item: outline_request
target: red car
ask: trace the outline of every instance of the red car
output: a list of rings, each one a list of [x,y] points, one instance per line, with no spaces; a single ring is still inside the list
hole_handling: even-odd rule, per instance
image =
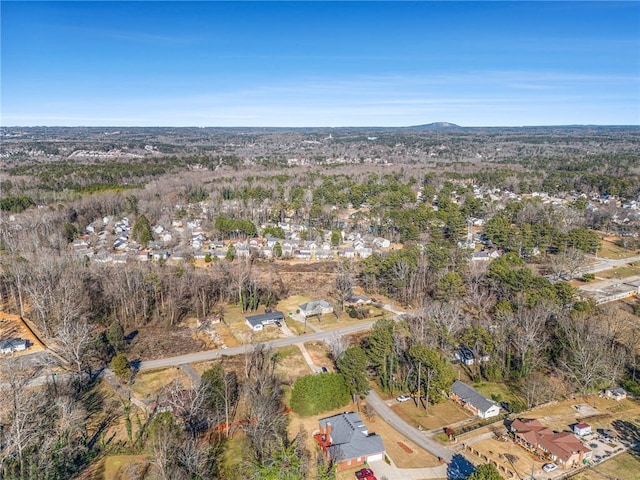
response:
[[[357,479],[362,480],[377,480],[375,476],[373,471],[370,469],[366,468],[355,472],[355,475]]]

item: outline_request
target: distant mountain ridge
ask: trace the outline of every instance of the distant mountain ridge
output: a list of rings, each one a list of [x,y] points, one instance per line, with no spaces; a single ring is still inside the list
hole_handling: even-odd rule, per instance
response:
[[[409,126],[408,129],[419,130],[446,130],[457,129],[464,128],[454,123],[446,122],[435,122],[433,123],[425,124],[421,125]]]

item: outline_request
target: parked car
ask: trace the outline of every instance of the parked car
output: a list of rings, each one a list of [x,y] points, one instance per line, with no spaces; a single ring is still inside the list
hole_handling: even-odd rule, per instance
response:
[[[373,471],[370,469],[366,468],[355,472],[355,475],[357,479],[362,480],[377,480],[375,476]]]
[[[411,399],[411,397],[406,395],[401,395],[395,398],[399,402],[403,402],[407,401]]]
[[[326,373],[328,372],[328,368],[324,366],[322,367],[321,368],[322,373]]]
[[[274,322],[277,327],[282,327],[282,325],[280,321],[276,321]]]
[[[553,471],[557,469],[559,467],[554,463],[548,463],[542,466],[543,470],[548,473]]]

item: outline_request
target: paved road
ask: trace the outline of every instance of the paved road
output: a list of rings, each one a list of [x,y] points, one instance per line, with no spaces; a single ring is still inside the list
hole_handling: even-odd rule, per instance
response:
[[[441,458],[449,464],[454,454],[451,450],[443,446],[425,434],[425,432],[420,431],[410,425],[393,412],[373,389],[366,397],[368,403],[376,412],[381,418],[397,431],[428,452],[437,457]]]
[[[606,259],[592,256],[588,256],[588,258],[597,262],[595,264],[588,266],[583,269],[581,273],[596,273],[626,265],[627,264],[636,262],[640,261],[640,255],[636,256],[619,259]]]
[[[211,360],[224,356],[232,356],[247,353],[253,349],[255,345],[250,344],[237,347],[204,351],[172,357],[146,361],[141,362],[138,367],[139,371],[164,368],[189,363],[193,363]],[[370,330],[374,322],[371,321],[355,325],[351,325],[331,330],[310,333],[298,336],[279,339],[262,343],[266,346],[276,348],[312,341],[322,341],[326,342],[335,336],[346,335]]]

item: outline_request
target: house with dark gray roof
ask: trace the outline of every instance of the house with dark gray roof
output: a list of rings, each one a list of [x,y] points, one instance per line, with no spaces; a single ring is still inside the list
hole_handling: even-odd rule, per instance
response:
[[[356,412],[346,412],[331,417],[327,417],[319,420],[319,429],[312,434],[314,438],[323,450],[337,466],[338,470],[349,469],[368,462],[384,459],[385,449],[381,436],[369,432],[367,427]]]
[[[475,414],[482,418],[488,418],[496,416],[500,413],[500,405],[484,396],[462,381],[456,380],[452,386],[452,393],[450,397]]]
[[[246,317],[246,321],[248,325],[252,330],[257,331],[261,331],[265,325],[273,324],[277,322],[283,322],[285,318],[283,313],[279,311],[269,312],[262,314],[250,316]]]
[[[28,346],[27,340],[20,338],[11,338],[0,342],[0,353],[5,354],[20,351],[24,351]]]

